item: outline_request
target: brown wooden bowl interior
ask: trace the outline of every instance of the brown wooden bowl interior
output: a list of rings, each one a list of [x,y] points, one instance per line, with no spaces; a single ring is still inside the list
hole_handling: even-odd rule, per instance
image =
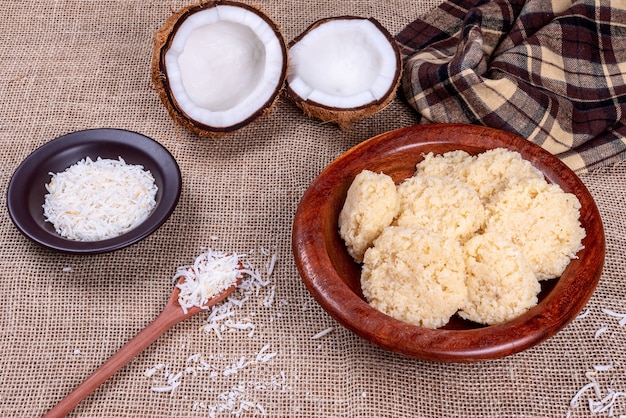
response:
[[[363,338],[385,349],[412,357],[433,361],[466,362],[502,357],[519,352],[552,336],[577,316],[593,293],[600,277],[605,255],[605,237],[600,215],[594,200],[580,179],[558,159],[541,148],[517,136],[491,128],[460,124],[434,124],[413,126],[386,133],[365,141],[338,157],[315,179],[303,196],[294,219],[292,243],[296,264],[305,285],[320,305],[341,324]],[[389,174],[397,184],[415,173],[415,165],[429,152],[439,154],[454,150],[463,150],[473,155],[499,146],[517,151],[543,173],[548,181],[560,185],[564,191],[575,194],[581,202],[581,222],[586,231],[583,247],[561,277],[545,283],[537,306],[514,320],[499,325],[483,326],[455,317],[445,328],[434,330],[411,325],[394,319],[369,306],[363,296],[360,285],[360,267],[349,255],[338,233],[337,219],[353,178],[364,169]]]

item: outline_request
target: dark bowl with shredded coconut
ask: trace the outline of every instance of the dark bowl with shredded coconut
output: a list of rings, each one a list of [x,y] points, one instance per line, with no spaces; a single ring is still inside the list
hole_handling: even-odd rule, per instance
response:
[[[110,252],[135,244],[156,231],[170,216],[177,204],[180,196],[182,181],[180,169],[176,161],[166,148],[153,139],[135,132],[119,129],[101,128],[73,132],[49,141],[33,152],[17,167],[10,181],[7,191],[7,207],[11,218],[16,227],[24,236],[38,244],[50,249],[74,254],[94,254]],[[46,218],[43,207],[48,191],[46,187],[54,174],[60,173],[86,158],[93,160],[100,158],[114,160],[122,159],[126,164],[138,166],[152,175],[157,190],[154,196],[155,204],[146,218],[136,226],[118,236],[90,241],[72,239],[62,236]]]

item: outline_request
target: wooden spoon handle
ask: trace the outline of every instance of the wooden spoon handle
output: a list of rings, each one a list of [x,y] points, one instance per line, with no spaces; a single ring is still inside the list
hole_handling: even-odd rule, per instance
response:
[[[127,343],[115,354],[60,402],[42,417],[51,418],[63,417],[113,375],[162,335],[166,331],[178,323],[220,302],[229,296],[236,288],[241,281],[241,277],[238,277],[237,282],[211,299],[201,307],[193,306],[184,313],[178,302],[180,291],[179,287],[175,288],[163,310],[157,318]],[[240,262],[239,269],[244,269]]]
[[[187,314],[184,314],[179,306],[168,303],[156,319],[129,341],[115,354],[101,366],[89,377],[85,380],[45,415],[46,418],[59,417],[63,417],[101,385],[157,339],[165,332],[179,322],[193,315],[198,312],[199,308],[190,310]]]

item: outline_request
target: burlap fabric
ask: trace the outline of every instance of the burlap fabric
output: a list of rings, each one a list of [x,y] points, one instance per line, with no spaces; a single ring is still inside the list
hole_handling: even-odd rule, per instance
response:
[[[6,210],[5,192],[1,194],[0,327],[0,417],[39,417],[159,314],[172,289],[171,278],[177,267],[191,262],[204,246],[247,253],[264,279],[232,317],[223,319],[221,337],[204,329],[210,319],[202,314],[176,326],[78,406],[71,417],[159,417],[244,416],[299,417],[562,417],[626,415],[626,399],[618,396],[611,408],[609,392],[626,391],[625,364],[626,329],[601,309],[626,313],[626,297],[622,283],[625,271],[626,166],[618,165],[582,176],[597,201],[605,224],[608,248],[605,270],[584,318],[577,319],[554,337],[532,349],[504,359],[470,364],[443,364],[424,362],[385,352],[337,325],[312,299],[298,277],[291,252],[291,225],[300,197],[317,174],[338,155],[368,137],[417,122],[416,113],[400,100],[346,132],[309,119],[283,98],[269,117],[228,138],[216,140],[199,138],[172,124],[150,83],[151,36],[172,11],[187,4],[183,1],[79,0],[0,1],[0,175],[4,191],[16,166],[34,149],[61,134],[86,128],[113,127],[134,130],[158,140],[176,156],[184,176],[181,200],[171,219],[151,237],[127,249],[98,256],[74,256],[55,253],[31,243],[13,227]],[[257,1],[281,26],[286,38],[291,40],[316,19],[343,14],[374,16],[394,34],[436,5],[438,1],[347,1],[338,3],[297,0]],[[598,384],[583,393],[576,409],[569,402],[593,378]],[[174,382],[181,384],[172,392],[154,391]],[[334,330],[319,338],[311,338],[332,326]]]

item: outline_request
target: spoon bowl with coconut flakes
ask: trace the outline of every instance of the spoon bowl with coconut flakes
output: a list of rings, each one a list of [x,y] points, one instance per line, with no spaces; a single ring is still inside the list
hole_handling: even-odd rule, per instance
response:
[[[33,241],[47,248],[64,252],[82,254],[93,254],[109,252],[129,246],[143,239],[158,229],[169,217],[178,203],[182,182],[180,170],[174,157],[159,142],[138,133],[116,129],[91,129],[67,134],[47,142],[28,156],[15,170],[7,191],[7,206],[11,219],[21,233]]]
[[[66,415],[83,400],[168,330],[180,322],[205,310],[227,298],[238,286],[246,272],[238,254],[209,250],[197,257],[192,265],[179,267],[173,279],[176,283],[173,291],[163,310],[154,321],[141,331],[98,369],[48,412],[44,417],[62,417]]]

